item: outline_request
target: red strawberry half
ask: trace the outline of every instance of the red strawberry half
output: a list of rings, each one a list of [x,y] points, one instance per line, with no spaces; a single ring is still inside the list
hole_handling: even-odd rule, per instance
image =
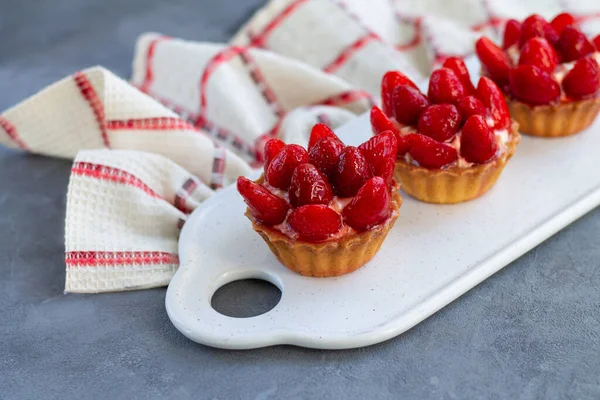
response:
[[[479,99],[474,96],[466,96],[459,101],[458,108],[462,116],[462,119],[465,120],[472,115],[481,115],[485,117],[487,114],[487,110],[484,104]]]
[[[441,168],[457,160],[458,156],[456,151],[452,146],[438,142],[426,136],[418,134],[411,134],[409,137],[409,141],[411,142],[410,153],[415,160],[423,167],[433,169]]]
[[[237,189],[244,199],[254,217],[259,221],[268,225],[276,225],[284,221],[290,206],[282,199],[274,195],[266,188],[244,177],[237,178]]]
[[[509,80],[510,62],[507,56],[502,49],[495,45],[492,41],[485,37],[481,37],[476,43],[476,53],[482,64],[485,72],[496,82],[500,85],[503,86],[507,84]]]
[[[285,143],[279,139],[273,138],[275,139],[271,139],[265,143],[264,152],[264,157],[265,161],[264,165],[264,169],[266,173],[266,171],[271,161],[282,151],[285,146]]]
[[[498,145],[494,134],[487,124],[484,118],[480,115],[475,115],[468,118],[462,129],[461,138],[461,156],[470,162],[477,163],[484,163],[490,160],[496,153],[498,149]]]
[[[447,68],[453,71],[458,78],[462,84],[465,90],[466,94],[470,95],[475,93],[475,89],[471,81],[470,75],[466,66],[464,62],[461,58],[455,57],[449,57],[444,61],[443,67]]]
[[[365,157],[358,148],[351,146],[347,146],[340,156],[339,163],[337,169],[334,173],[334,188],[340,197],[351,197],[355,195],[362,186],[371,176],[371,171]]]
[[[596,51],[594,46],[583,33],[573,26],[568,26],[563,29],[557,44],[557,48],[562,56],[562,62],[571,62]]]
[[[270,185],[283,190],[287,190],[289,186],[294,169],[300,164],[309,162],[309,156],[305,149],[298,145],[293,144],[287,145],[281,151],[270,163],[266,172],[266,180]]]
[[[574,99],[580,99],[596,94],[600,88],[600,68],[594,57],[588,56],[578,60],[571,71],[566,75],[562,83],[565,93],[570,97]]]
[[[576,26],[576,21],[574,17],[569,13],[561,13],[556,16],[550,23],[554,29],[559,33],[557,34],[561,34],[565,27],[571,25]]]
[[[530,65],[522,65],[511,70],[510,79],[510,88],[513,95],[517,99],[532,105],[540,105],[549,104],[558,100],[561,93],[559,84],[547,73],[537,67]]]
[[[486,77],[481,77],[478,83],[477,90],[477,96],[489,110],[494,121],[494,129],[504,129],[509,127],[511,122],[509,111],[506,101],[499,87],[490,79]]]
[[[288,217],[288,223],[293,230],[297,233],[300,240],[312,242],[316,242],[325,240],[340,230],[342,226],[342,220],[341,215],[334,210],[325,205],[318,205],[312,204],[302,206],[293,210]]]
[[[465,95],[465,88],[455,73],[451,69],[445,68],[441,68],[432,72],[429,83],[428,96],[429,100],[434,103],[444,103],[457,104],[461,98]]]
[[[329,204],[334,196],[332,188],[324,175],[312,164],[305,163],[298,166],[293,173],[289,189],[289,199],[292,206],[297,207],[308,204]]]
[[[396,120],[402,124],[407,125],[415,125],[424,109],[429,105],[429,101],[419,90],[407,85],[400,85],[393,91],[393,114]]]
[[[359,149],[366,159],[370,167],[372,175],[382,177],[388,184],[391,183],[398,149],[398,140],[392,131],[386,131],[375,136],[359,146]]]
[[[533,14],[524,20],[522,24],[520,42],[520,46],[522,46],[530,39],[534,37],[543,37],[554,46],[558,41],[559,35],[555,28],[542,17],[536,14]]]
[[[380,177],[373,177],[364,184],[353,199],[344,209],[342,213],[346,223],[356,230],[361,231],[369,229],[387,219],[391,214],[391,198],[390,191],[384,179]]]
[[[440,142],[444,142],[453,138],[460,128],[461,116],[456,107],[451,104],[437,104],[429,107],[422,113],[418,123],[419,132]]]
[[[402,85],[407,85],[411,86],[416,89],[418,89],[416,85],[407,77],[403,74],[397,71],[389,71],[382,77],[381,88],[381,92],[383,111],[387,116],[392,116],[393,111],[393,107],[392,98],[393,92],[396,87]]]
[[[521,23],[511,18],[506,24],[503,39],[503,49],[507,49],[513,45],[518,43],[520,39],[521,35]]]
[[[379,107],[373,106],[370,113],[370,120],[372,128],[374,135],[388,130],[392,130],[398,137],[399,135],[398,130],[394,124],[383,112]]]
[[[331,138],[338,141],[343,144],[337,135],[326,125],[321,123],[316,123],[313,127],[310,134],[308,146],[309,152],[315,144],[322,139],[327,138]]]
[[[312,147],[309,154],[309,160],[315,167],[329,178],[332,177],[338,165],[340,156],[345,146],[340,141],[331,137],[327,137],[320,140],[315,144]]]
[[[593,39],[593,43],[598,51],[600,51],[600,34]]]
[[[559,60],[558,55],[552,46],[543,38],[536,37],[528,40],[522,48],[518,64],[521,65],[533,65],[538,67],[546,72],[551,73],[555,70]]]

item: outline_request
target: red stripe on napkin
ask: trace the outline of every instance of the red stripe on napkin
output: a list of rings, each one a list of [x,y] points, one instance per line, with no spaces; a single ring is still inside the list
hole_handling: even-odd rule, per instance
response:
[[[271,21],[261,32],[253,37],[251,44],[251,46],[260,47],[266,47],[265,44],[266,40],[271,33],[276,28],[300,6],[308,0],[296,0],[292,2],[277,15]]]
[[[154,79],[153,62],[154,57],[156,50],[156,48],[160,42],[171,39],[167,36],[160,36],[160,37],[153,39],[150,43],[147,50],[146,59],[146,71],[143,82],[140,87],[140,91],[146,92],[148,91]]]
[[[106,128],[113,130],[195,130],[197,129],[192,125],[180,118],[174,117],[157,117],[155,118],[132,119],[124,120],[113,120],[107,121]]]
[[[269,85],[254,59],[249,53],[249,51],[240,52],[240,57],[246,66],[252,79],[257,86],[266,102],[277,116],[281,119],[285,114],[285,112],[280,105],[275,95],[275,93]]]
[[[194,178],[192,177],[187,180],[184,183],[181,187],[176,193],[174,200],[174,204],[178,209],[186,214],[190,214],[193,210],[188,207],[185,203],[191,194],[196,190],[200,183]]]
[[[174,253],[149,251],[118,251],[114,252],[102,251],[74,251],[65,253],[65,261],[68,267],[83,267],[87,266],[91,267],[104,266],[141,265],[179,264],[179,256]]]
[[[344,49],[338,56],[335,60],[322,69],[326,72],[331,73],[339,68],[351,58],[353,54],[365,46],[365,45],[374,40],[380,40],[379,36],[371,32],[360,38],[356,41]]]
[[[319,101],[314,105],[340,105],[353,102],[364,99],[369,100],[370,103],[373,104],[373,98],[370,93],[360,90],[349,90],[329,97]]]
[[[10,138],[21,148],[25,150],[29,150],[28,147],[22,140],[19,136],[16,127],[8,120],[4,117],[0,115],[0,125]]]
[[[93,86],[84,73],[80,71],[73,75],[73,77],[83,97],[89,104],[93,112],[99,128],[104,144],[107,148],[111,148],[106,130],[106,126],[105,113],[103,105]]]
[[[71,168],[72,174],[77,175],[124,184],[135,187],[143,191],[147,194],[158,199],[163,199],[163,197],[158,194],[137,177],[124,170],[103,165],[84,162],[75,162]]]

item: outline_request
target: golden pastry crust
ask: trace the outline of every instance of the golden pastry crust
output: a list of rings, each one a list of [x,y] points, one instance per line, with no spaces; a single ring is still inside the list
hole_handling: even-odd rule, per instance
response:
[[[397,161],[395,165],[394,177],[402,186],[404,192],[417,199],[425,202],[439,204],[454,204],[474,199],[484,194],[494,185],[508,161],[513,155],[520,140],[519,125],[513,121],[506,151],[499,157],[487,163],[466,168],[454,167],[446,169],[429,169],[411,164],[402,159]]]
[[[377,226],[370,230],[343,236],[339,239],[318,243],[313,243],[296,240],[276,230],[261,223],[254,218],[248,209],[245,214],[250,220],[253,228],[265,241],[273,253],[281,263],[290,269],[305,276],[324,277],[343,275],[354,271],[362,266],[372,259],[379,249],[399,215],[399,209],[402,203],[402,197],[395,190],[392,194],[392,214],[386,222]]]
[[[589,127],[593,122],[597,116],[600,110],[600,97],[596,97],[583,100],[566,102],[555,105],[545,105],[531,106],[525,103],[509,98],[506,99],[508,104],[511,116],[518,122],[522,133],[533,136],[551,138],[570,136],[578,133]]]

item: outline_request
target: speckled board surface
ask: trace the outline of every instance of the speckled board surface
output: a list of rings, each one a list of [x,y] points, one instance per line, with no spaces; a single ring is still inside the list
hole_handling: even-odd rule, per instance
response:
[[[184,338],[169,322],[164,306],[165,289],[101,295],[64,295],[63,226],[66,187],[70,163],[0,149],[0,395],[2,399],[75,398],[174,398],[245,399],[314,398],[347,399],[353,398],[516,399],[598,399],[600,393],[600,210],[595,210],[516,261],[401,337],[377,345],[356,350],[324,351],[281,346],[249,351],[222,351],[198,345]],[[134,40],[139,33],[151,30],[192,39],[225,41],[262,1],[115,1],[3,1],[0,16],[0,108],[6,108],[66,74],[90,65],[102,64],[124,77],[128,77]],[[223,290],[214,303],[234,315],[251,312],[250,293],[261,290],[256,307],[276,303],[277,293],[253,282]]]

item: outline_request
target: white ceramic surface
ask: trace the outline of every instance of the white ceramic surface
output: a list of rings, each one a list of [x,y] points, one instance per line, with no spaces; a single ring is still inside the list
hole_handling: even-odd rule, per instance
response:
[[[211,346],[234,349],[242,349],[281,344],[318,348],[337,349],[364,346],[380,342],[400,334],[440,309],[600,203],[600,157],[596,154],[600,146],[600,120],[586,132],[569,138],[548,140],[525,137],[495,187],[480,199],[458,205],[444,206],[421,203],[405,195],[400,217],[379,252],[371,262],[354,273],[337,278],[306,278],[291,272],[278,262],[244,216],[245,205],[233,186],[210,199],[195,211],[183,229],[180,241],[180,254],[182,265],[170,284],[166,298],[167,311],[174,325],[190,339]],[[253,318],[232,318],[219,314],[210,305],[211,296],[221,285],[244,278],[264,278],[279,287],[282,293],[280,303],[269,312]],[[340,130],[340,135],[347,144],[357,144],[370,135],[369,118],[365,115]]]

